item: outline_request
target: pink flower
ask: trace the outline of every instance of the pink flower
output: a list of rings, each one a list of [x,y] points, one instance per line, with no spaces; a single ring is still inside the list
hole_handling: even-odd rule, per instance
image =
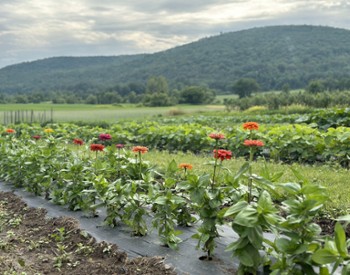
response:
[[[124,148],[124,144],[116,144],[116,148],[120,149]]]
[[[110,134],[100,134],[99,137],[99,139],[103,141],[106,140],[110,140],[112,138]]]

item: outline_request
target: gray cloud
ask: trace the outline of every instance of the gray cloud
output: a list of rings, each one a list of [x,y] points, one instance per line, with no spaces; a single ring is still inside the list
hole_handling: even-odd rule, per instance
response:
[[[11,64],[54,56],[113,55],[128,54],[160,51],[197,40],[203,37],[215,35],[221,33],[262,26],[288,24],[302,24],[325,25],[350,29],[350,1],[314,0],[307,1],[301,0],[235,0],[180,0],[176,1],[164,0],[152,0],[148,1],[130,0],[117,1],[113,0],[76,0],[73,5],[71,1],[38,0],[34,1],[18,0],[2,0],[0,8],[0,68]]]

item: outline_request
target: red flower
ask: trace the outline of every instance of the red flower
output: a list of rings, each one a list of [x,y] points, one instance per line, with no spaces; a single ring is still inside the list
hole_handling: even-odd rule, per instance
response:
[[[12,133],[10,134],[17,132],[13,129],[9,128],[4,131],[7,133]]]
[[[258,140],[245,140],[244,143],[245,146],[252,147],[260,147],[264,146],[264,143],[262,141]]]
[[[147,152],[148,152],[148,148],[143,146],[137,146],[133,147],[132,151],[135,152],[141,152],[143,154]]]
[[[124,148],[124,144],[116,144],[116,148],[120,149]]]
[[[42,137],[39,135],[35,135],[31,137],[35,139],[38,140]]]
[[[73,141],[74,144],[79,145],[83,145],[84,143],[84,141],[83,140],[79,138],[75,138]]]
[[[213,133],[209,134],[209,137],[216,140],[224,139],[225,138],[224,134],[220,133]]]
[[[218,150],[213,150],[214,156],[214,158],[219,159],[222,161],[226,159],[228,160],[231,159],[232,156],[232,152],[227,150],[220,149]]]
[[[99,139],[103,141],[104,140],[110,140],[112,138],[110,134],[100,134],[99,137]]]
[[[105,147],[104,145],[100,144],[91,144],[90,146],[90,150],[93,151],[103,151]]]
[[[190,164],[188,163],[180,163],[179,166],[179,168],[187,170],[190,170],[194,167]]]
[[[258,130],[259,128],[259,124],[255,122],[247,122],[243,124],[243,129],[246,130]]]

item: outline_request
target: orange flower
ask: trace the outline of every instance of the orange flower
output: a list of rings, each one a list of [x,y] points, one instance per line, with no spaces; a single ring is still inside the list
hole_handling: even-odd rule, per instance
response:
[[[90,146],[90,150],[93,151],[103,151],[105,147],[104,145],[100,144],[91,144]]]
[[[262,141],[258,140],[245,140],[244,143],[245,146],[252,147],[260,147],[264,146],[264,143]]]
[[[193,167],[191,164],[187,163],[180,163],[179,166],[180,169],[191,170]]]
[[[137,146],[133,147],[132,151],[136,153],[139,152],[143,154],[147,152],[148,152],[148,148],[143,146]]]
[[[231,159],[232,155],[232,152],[227,150],[220,149],[218,150],[213,150],[214,156],[214,158],[218,159],[222,159],[220,160],[222,161],[226,159],[228,160]]]
[[[243,124],[243,129],[246,130],[258,130],[259,128],[259,124],[255,122],[247,122]]]
[[[4,131],[7,133],[13,133],[17,132],[13,129],[9,128]]]
[[[209,137],[216,140],[224,139],[225,138],[224,134],[220,133],[213,133],[209,134]]]
[[[83,145],[84,143],[84,141],[83,140],[79,138],[75,138],[74,140],[73,138],[73,143],[77,145]]]

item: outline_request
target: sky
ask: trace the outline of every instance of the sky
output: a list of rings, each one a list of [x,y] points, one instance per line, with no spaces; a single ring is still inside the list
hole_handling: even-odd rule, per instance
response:
[[[151,0],[144,1],[136,0],[0,0],[0,68],[13,64],[57,56],[102,56],[147,53],[153,53],[195,41],[205,37],[213,36],[223,33],[258,27],[276,25],[299,25],[304,24],[336,27],[350,29],[350,1],[316,0],[303,1],[299,0]]]

